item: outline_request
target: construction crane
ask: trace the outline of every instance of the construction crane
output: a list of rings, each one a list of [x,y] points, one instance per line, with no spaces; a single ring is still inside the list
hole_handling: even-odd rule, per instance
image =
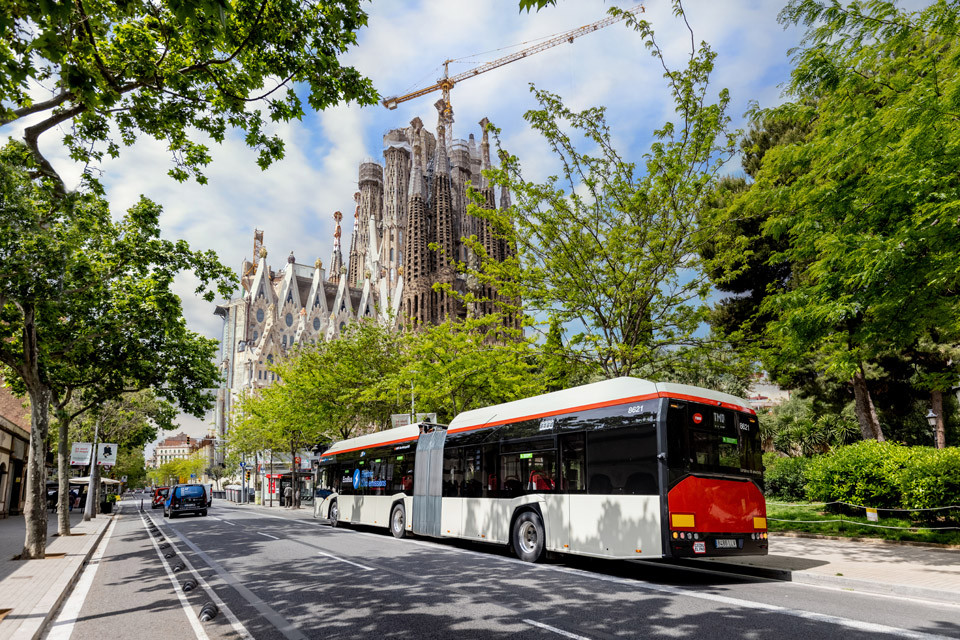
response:
[[[457,83],[556,46],[564,42],[572,42],[576,38],[603,28],[623,19],[628,14],[641,13],[645,11],[643,5],[639,5],[618,16],[610,16],[598,21],[569,31],[551,38],[540,43],[452,76],[449,75],[449,64],[456,61],[451,59],[443,61],[444,75],[433,85],[400,96],[388,97],[381,102],[389,110],[396,109],[399,104],[439,90],[443,91],[443,98],[435,104],[440,113],[442,121],[449,127],[453,122],[453,111],[450,99],[450,91]]]

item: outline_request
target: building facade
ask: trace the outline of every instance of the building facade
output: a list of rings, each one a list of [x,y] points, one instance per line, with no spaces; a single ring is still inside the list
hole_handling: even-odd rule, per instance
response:
[[[217,397],[215,422],[218,437],[225,437],[230,409],[238,393],[270,385],[277,380],[271,365],[298,345],[336,339],[349,323],[366,317],[394,327],[430,324],[497,311],[496,292],[467,278],[457,264],[480,264],[462,238],[474,236],[489,260],[499,261],[512,255],[512,246],[492,230],[486,219],[468,214],[468,184],[480,190],[483,208],[510,207],[510,194],[502,189],[498,199],[481,172],[490,167],[490,147],[486,119],[481,121],[481,144],[471,133],[468,139],[449,140],[442,116],[434,135],[415,117],[409,126],[388,131],[383,138],[383,162],[367,159],[359,166],[353,225],[347,256],[341,252],[343,214],[334,212],[335,228],[329,273],[319,258],[311,266],[299,263],[291,251],[283,267],[275,270],[267,264],[262,231],[255,231],[252,259],[242,263],[242,296],[218,306],[215,313],[222,318],[221,364],[224,380]],[[473,292],[478,300],[467,309],[459,296],[433,287],[439,282],[458,294]],[[504,322],[517,324],[511,315]]]
[[[0,378],[0,518],[22,513],[25,496],[24,489],[26,482],[30,432],[30,410],[24,406],[24,401],[14,396]]]

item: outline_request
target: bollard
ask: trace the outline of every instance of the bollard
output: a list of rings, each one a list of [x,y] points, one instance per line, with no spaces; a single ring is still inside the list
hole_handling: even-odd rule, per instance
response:
[[[183,592],[189,592],[196,588],[197,584],[194,580],[188,579],[181,584]]]
[[[185,569],[185,565],[181,562],[182,563],[178,563],[173,569],[173,572],[178,572],[184,569]]]
[[[176,555],[175,553],[171,551],[171,552],[164,554],[164,557],[169,559],[175,557]]]
[[[211,602],[206,602],[201,609],[199,617],[200,621],[204,622],[212,620],[218,613],[217,607]]]
[[[165,543],[160,544],[159,547],[160,549],[164,549],[169,547],[170,546],[169,543],[163,542]]]

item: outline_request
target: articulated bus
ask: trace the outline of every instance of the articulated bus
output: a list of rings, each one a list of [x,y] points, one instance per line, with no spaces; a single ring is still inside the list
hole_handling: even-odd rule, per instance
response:
[[[768,546],[765,502],[761,488],[763,469],[757,415],[743,399],[694,386],[659,383],[624,377],[462,413],[446,426],[423,422],[342,441],[325,451],[320,460],[318,485],[330,493],[315,504],[315,516],[337,522],[387,527],[399,539],[408,533],[509,545],[520,559],[536,562],[546,551],[609,558],[664,558],[766,554]]]

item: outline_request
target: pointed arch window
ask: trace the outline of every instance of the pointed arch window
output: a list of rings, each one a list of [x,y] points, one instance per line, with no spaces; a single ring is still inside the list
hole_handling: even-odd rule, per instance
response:
[[[261,323],[264,322],[264,311],[261,307],[260,309],[257,309],[256,314],[257,321]]]
[[[313,321],[313,327],[315,331],[319,331],[321,326],[321,322],[319,318],[314,318]]]

